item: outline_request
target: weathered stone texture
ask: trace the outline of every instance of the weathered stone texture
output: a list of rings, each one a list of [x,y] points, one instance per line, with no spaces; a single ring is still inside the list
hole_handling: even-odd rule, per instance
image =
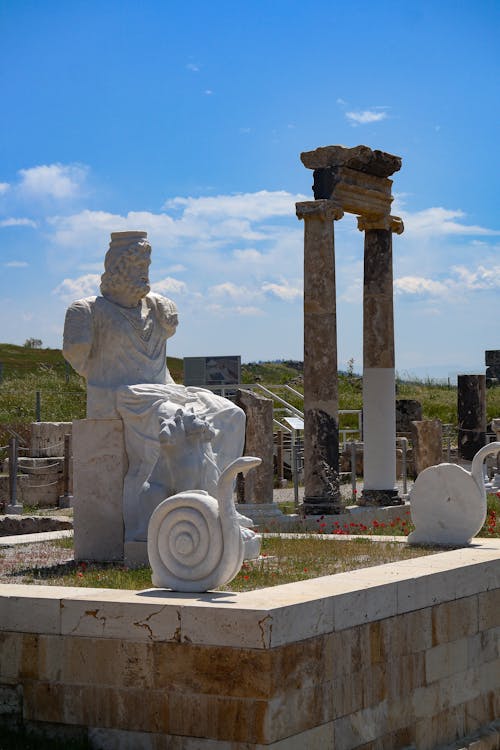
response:
[[[413,399],[396,399],[396,431],[399,433],[411,433],[411,421],[422,421],[423,414],[421,402]]]
[[[88,733],[92,746],[120,750],[133,747],[148,750],[240,750],[324,750],[399,750],[411,743],[420,750],[436,750],[468,736],[482,741],[484,730],[500,713],[499,589],[493,589],[499,563],[494,539],[472,550],[456,551],[370,570],[370,580],[365,571],[280,587],[274,593],[256,592],[228,597],[221,592],[198,603],[184,597],[174,599],[123,592],[69,589],[64,600],[61,588],[49,602],[58,606],[49,613],[54,623],[51,633],[25,632],[34,605],[28,595],[23,595],[25,618],[21,619],[15,593],[23,587],[3,587],[0,614],[0,713],[49,729],[58,726]],[[265,618],[273,621],[277,645],[265,638],[242,644],[252,621],[263,631]],[[197,643],[189,624],[190,613],[207,637],[205,645]],[[404,612],[409,588],[420,587],[422,596],[412,596],[412,611]],[[315,612],[306,630],[296,622],[308,609]],[[327,588],[326,607],[317,611],[316,603]],[[179,622],[178,639],[172,639],[170,620]],[[266,596],[281,603],[266,613]],[[49,587],[24,587],[29,593],[35,588],[49,598]],[[84,618],[95,623],[93,633],[80,623]],[[231,645],[213,645],[224,633]],[[475,594],[460,596],[475,580]],[[463,560],[474,560],[467,578]],[[292,591],[296,591],[295,605],[286,606]],[[477,750],[471,741],[458,747]],[[74,609],[68,622],[63,612]],[[18,616],[8,615],[13,606]]]
[[[300,158],[305,167],[311,169],[317,169],[342,166],[378,177],[388,177],[401,168],[402,161],[400,157],[378,150],[373,150],[364,145],[349,148],[339,145],[320,147],[315,150],[301,153]]]
[[[31,456],[36,457],[60,457],[64,455],[64,436],[72,433],[72,422],[35,422],[30,425],[31,433]]]
[[[245,476],[239,475],[237,483],[237,498],[239,503],[273,503],[274,468],[273,459],[273,400],[247,390],[237,390],[236,404],[246,413],[246,427],[244,455],[259,457],[263,463]]]
[[[442,463],[442,424],[440,420],[424,420],[411,422],[411,435],[413,447],[413,453],[414,471],[416,475],[428,467]]]
[[[336,311],[333,219],[341,215],[335,205],[328,201],[297,203],[297,216],[304,219],[304,453],[305,475],[305,503],[308,513],[337,512],[340,495],[338,480],[338,404]]]
[[[80,560],[90,559],[98,561],[123,560],[123,482],[128,465],[125,449],[122,419],[86,419],[73,422],[74,484],[74,527],[75,559]]]
[[[486,435],[486,380],[485,375],[458,375],[458,425],[459,429],[458,440],[459,455],[466,460],[471,460],[480,448],[485,445]]]
[[[395,363],[394,356],[393,288],[392,253],[392,235],[391,231],[380,229],[365,230],[364,277],[363,322],[363,360],[364,368],[378,367],[385,368],[393,368]]]

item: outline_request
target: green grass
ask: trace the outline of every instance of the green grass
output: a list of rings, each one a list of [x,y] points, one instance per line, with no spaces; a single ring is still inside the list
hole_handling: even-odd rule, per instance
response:
[[[283,535],[263,536],[260,560],[246,562],[234,580],[220,590],[245,591],[308,579],[434,553],[438,548],[411,547],[397,542],[374,542],[369,539],[339,540],[327,540],[320,533],[297,539]],[[73,561],[56,565],[25,568],[21,557],[18,564],[22,577],[22,582],[26,584],[41,583],[50,585],[141,590],[151,588],[151,569],[147,567],[130,570],[119,564],[77,563]],[[57,547],[70,548],[72,540],[65,539],[52,543]]]
[[[33,349],[7,344],[0,344],[0,360],[3,364],[3,380],[0,384],[0,425],[27,425],[35,419],[35,400],[37,391],[41,392],[41,420],[46,421],[69,421],[85,416],[85,382],[71,370],[67,377],[62,351],[55,349]],[[415,399],[421,402],[424,419],[439,419],[446,424],[457,425],[457,388],[434,380],[405,380],[397,378],[397,398]],[[296,391],[303,392],[301,363],[285,361],[242,364],[242,383],[291,384]],[[354,373],[339,374],[339,409],[362,409],[362,378]],[[487,419],[491,419],[500,413],[500,387],[487,389],[486,399]],[[167,362],[175,382],[183,382],[183,359],[168,357]],[[284,390],[279,394],[299,409],[303,409],[303,400]],[[357,427],[356,415],[341,417],[341,427]],[[0,433],[0,445],[5,444],[4,436]]]

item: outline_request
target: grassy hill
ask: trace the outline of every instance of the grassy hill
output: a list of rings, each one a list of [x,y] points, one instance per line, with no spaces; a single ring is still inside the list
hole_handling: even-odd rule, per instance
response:
[[[40,391],[41,405],[41,420],[46,421],[71,421],[85,416],[85,382],[71,368],[67,368],[61,351],[57,349],[33,349],[7,344],[0,344],[0,361],[3,365],[3,379],[0,385],[0,424],[26,425],[35,419],[36,392]],[[440,419],[444,423],[457,424],[457,388],[430,381],[397,381],[397,397],[417,399],[422,403],[424,419]],[[251,363],[242,365],[242,383],[291,384],[297,391],[302,391],[302,363],[293,361]],[[339,373],[339,408],[344,409],[362,409],[362,378],[352,373]],[[487,390],[487,419],[500,416],[500,387]],[[183,376],[182,359],[169,357],[167,361],[174,380],[181,383]],[[295,406],[301,407],[301,401],[297,397]],[[292,401],[291,395],[287,392],[285,399]],[[0,435],[0,445],[4,443]]]

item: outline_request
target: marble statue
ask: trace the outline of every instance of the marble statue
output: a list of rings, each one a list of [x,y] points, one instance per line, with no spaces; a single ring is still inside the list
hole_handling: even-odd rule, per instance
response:
[[[410,493],[411,516],[416,529],[407,537],[410,544],[425,544],[464,545],[469,543],[482,527],[486,518],[487,510],[486,494],[484,485],[483,464],[486,456],[500,452],[500,442],[493,442],[480,449],[473,458],[470,472],[455,464],[444,463],[429,467],[419,474]]]
[[[148,540],[148,554],[152,569],[152,581],[155,586],[182,592],[202,592],[217,588],[231,581],[239,572],[243,560],[258,557],[260,549],[260,537],[249,530],[241,527],[239,515],[236,511],[232,497],[233,480],[239,472],[245,473],[262,462],[260,458],[244,456],[232,462],[223,472],[218,481],[216,498],[201,490],[181,492],[164,500],[153,512],[149,523]]]
[[[200,490],[213,494],[218,491],[219,480],[225,469],[243,453],[245,434],[245,416],[243,411],[230,401],[202,388],[178,386],[173,380],[166,365],[166,340],[175,333],[178,323],[177,308],[171,300],[150,291],[149,278],[151,250],[146,231],[112,232],[101,281],[101,295],[78,300],[68,307],[65,321],[63,351],[65,358],[87,381],[87,417],[97,419],[122,418],[124,427],[125,444],[129,467],[124,480],[123,499],[124,541],[146,541],[149,520],[153,511],[165,498],[187,490]],[[253,522],[239,515],[239,524],[248,527]]]

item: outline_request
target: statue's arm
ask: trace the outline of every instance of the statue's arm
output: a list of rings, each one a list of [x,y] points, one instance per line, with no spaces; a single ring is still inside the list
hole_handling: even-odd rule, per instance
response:
[[[172,300],[152,292],[149,296],[156,312],[156,318],[163,331],[166,340],[174,335],[178,324],[178,312],[175,304]],[[170,373],[167,366],[166,373],[166,383],[174,384],[175,382]]]
[[[153,299],[156,310],[158,322],[162,327],[166,340],[175,334],[178,323],[178,312],[177,307],[173,301],[160,295],[154,293],[150,295]]]
[[[91,301],[87,300],[78,300],[70,305],[66,313],[63,340],[63,356],[80,375],[87,377],[88,360],[91,352],[93,339],[93,322],[92,317]]]

